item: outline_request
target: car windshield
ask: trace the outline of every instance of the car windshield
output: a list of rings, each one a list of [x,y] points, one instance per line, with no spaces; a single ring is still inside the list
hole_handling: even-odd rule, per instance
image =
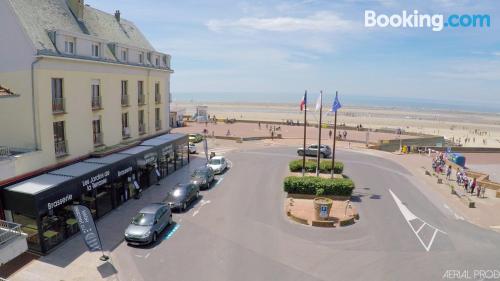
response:
[[[211,159],[209,163],[213,165],[219,165],[221,164],[221,160],[219,159]]]
[[[133,218],[131,223],[134,225],[143,226],[148,226],[153,225],[154,219],[154,215],[149,213],[139,213]]]
[[[193,173],[192,177],[203,177],[207,175],[208,174],[206,170],[197,170]]]

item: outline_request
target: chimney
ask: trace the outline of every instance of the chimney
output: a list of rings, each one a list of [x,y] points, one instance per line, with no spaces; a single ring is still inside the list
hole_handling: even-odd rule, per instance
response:
[[[115,17],[118,22],[120,22],[120,12],[121,11],[117,10],[115,12]]]
[[[66,0],[68,6],[71,11],[78,21],[83,21],[84,5],[84,0]]]

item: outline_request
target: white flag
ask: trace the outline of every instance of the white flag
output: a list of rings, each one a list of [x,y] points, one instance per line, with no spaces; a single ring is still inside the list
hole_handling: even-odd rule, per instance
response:
[[[320,110],[322,102],[322,91],[321,91],[319,96],[318,97],[316,104],[316,111]]]

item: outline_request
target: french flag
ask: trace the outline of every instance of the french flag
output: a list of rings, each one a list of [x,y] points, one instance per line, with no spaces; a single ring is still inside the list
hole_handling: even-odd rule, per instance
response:
[[[305,93],[300,103],[300,109],[302,112],[305,108],[307,103],[307,91],[305,91]]]

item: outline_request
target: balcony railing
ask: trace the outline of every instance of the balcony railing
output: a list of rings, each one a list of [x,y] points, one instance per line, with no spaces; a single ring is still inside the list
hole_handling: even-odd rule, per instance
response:
[[[3,157],[11,156],[10,155],[10,151],[9,147],[1,146],[0,147],[0,158]]]
[[[141,134],[141,135],[146,133],[146,128],[144,123],[140,123],[139,126],[139,134]]]
[[[0,220],[0,245],[7,243],[7,242],[20,236],[22,236],[23,232],[21,230],[21,225],[16,223]]]
[[[65,99],[63,98],[53,98],[52,101],[52,109],[53,113],[64,113],[65,111]]]
[[[161,130],[161,120],[155,120],[155,127],[157,131],[160,130]]]
[[[93,110],[97,110],[102,109],[101,96],[92,96],[92,108]]]
[[[129,96],[127,95],[122,95],[121,98],[121,105],[124,106],[128,106],[129,104]]]
[[[64,141],[55,141],[55,153],[56,157],[62,157],[68,154],[67,149],[67,144],[66,140],[62,140]]]
[[[156,104],[160,104],[161,102],[161,95],[159,94],[155,94],[155,102]]]
[[[98,146],[103,145],[103,137],[102,133],[94,133],[93,138],[94,146]]]
[[[123,139],[130,138],[130,129],[127,127],[122,127],[122,135]]]
[[[144,105],[145,103],[145,96],[143,93],[142,95],[138,95],[138,104],[140,105]]]

